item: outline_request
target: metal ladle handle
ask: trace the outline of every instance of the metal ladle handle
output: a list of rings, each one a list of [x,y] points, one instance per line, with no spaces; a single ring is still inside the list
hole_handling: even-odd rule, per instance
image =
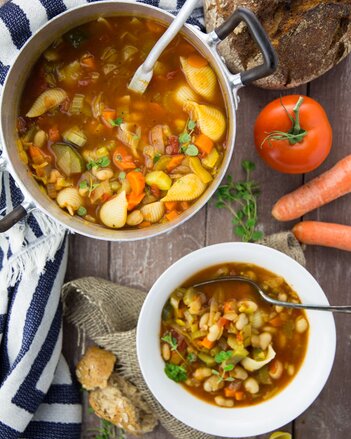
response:
[[[229,281],[244,282],[249,284],[254,287],[261,297],[265,301],[273,305],[296,309],[304,309],[320,311],[326,311],[338,313],[351,313],[351,306],[347,305],[335,306],[325,305],[303,304],[280,301],[272,298],[262,291],[258,284],[250,279],[240,276],[224,276],[219,278],[206,280],[193,285],[194,289],[204,285],[216,283],[224,281]]]

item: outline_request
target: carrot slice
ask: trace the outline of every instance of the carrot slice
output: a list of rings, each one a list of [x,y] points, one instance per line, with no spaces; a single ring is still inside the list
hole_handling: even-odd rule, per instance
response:
[[[178,166],[179,166],[185,157],[186,156],[182,154],[178,154],[173,156],[167,165],[166,170],[169,172],[176,168]]]
[[[124,145],[119,145],[115,150],[113,154],[113,161],[116,167],[121,170],[135,169],[136,167],[135,163],[133,162],[133,158],[131,153],[129,151]]]
[[[40,164],[46,161],[46,156],[42,150],[38,147],[31,144],[29,147],[29,153],[31,157],[34,164]]]
[[[176,210],[178,203],[179,202],[173,201],[169,201],[164,203],[166,210],[169,211]]]
[[[227,387],[225,388],[224,389],[224,393],[226,397],[231,398],[235,398],[235,395],[237,391],[228,387]]]
[[[202,133],[200,133],[196,138],[194,144],[198,147],[200,151],[206,154],[209,154],[212,150],[214,146],[214,143],[209,137]]]
[[[208,61],[204,58],[196,54],[192,55],[187,58],[188,65],[189,63],[192,67],[199,68],[206,67],[204,66],[208,65]]]
[[[165,217],[170,221],[178,217],[179,215],[177,211],[175,210],[173,210],[165,214]]]
[[[145,193],[137,194],[136,194],[133,192],[131,192],[131,193],[127,195],[128,206],[127,209],[130,210],[134,209],[137,205],[139,205],[145,196]]]
[[[144,221],[137,226],[139,228],[145,228],[151,226],[151,222],[147,221]]]
[[[187,201],[182,201],[181,203],[180,201],[180,206],[183,211],[187,210],[190,206],[190,203]]]
[[[116,110],[107,108],[105,108],[102,112],[102,121],[106,127],[110,128],[112,129],[113,127],[110,121],[116,119],[117,115]]]
[[[244,399],[245,397],[245,395],[243,391],[236,391],[234,397],[237,401],[240,401]]]
[[[84,67],[91,69],[95,69],[96,67],[95,59],[93,55],[89,54],[88,54],[84,56],[83,56],[80,61],[80,64]]]
[[[328,247],[332,247],[347,251],[351,251],[351,226],[338,224],[314,221],[304,221],[295,225],[292,230],[297,239],[301,242],[308,245],[319,245]]]
[[[211,349],[213,347],[214,343],[214,342],[208,340],[207,336],[202,340],[201,339],[200,344],[204,347],[208,349]]]
[[[136,171],[132,171],[128,173],[126,177],[128,181],[130,184],[132,191],[135,195],[139,195],[143,193],[145,188],[145,179],[144,175],[140,172]]]

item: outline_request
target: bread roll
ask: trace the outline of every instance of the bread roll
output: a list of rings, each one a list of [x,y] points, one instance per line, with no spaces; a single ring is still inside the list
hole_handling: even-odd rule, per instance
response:
[[[92,390],[96,388],[104,388],[107,386],[107,382],[114,368],[116,358],[114,354],[96,346],[90,346],[87,350],[77,365],[76,370],[76,375],[79,381],[86,390]]]

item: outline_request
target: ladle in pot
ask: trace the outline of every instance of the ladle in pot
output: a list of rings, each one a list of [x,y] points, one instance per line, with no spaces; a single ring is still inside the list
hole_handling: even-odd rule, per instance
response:
[[[187,0],[184,4],[171,24],[156,43],[141,66],[136,71],[128,86],[128,89],[137,93],[143,94],[148,86],[152,78],[154,65],[164,50],[177,34],[193,11],[198,1],[199,0]]]
[[[305,309],[323,311],[337,312],[342,313],[351,313],[351,306],[332,306],[322,305],[304,304],[287,302],[274,299],[264,292],[258,284],[250,279],[240,276],[233,275],[229,276],[225,276],[200,282],[192,285],[193,288],[197,288],[205,285],[227,281],[243,282],[247,283],[252,286],[261,297],[265,301],[272,305],[296,309]]]

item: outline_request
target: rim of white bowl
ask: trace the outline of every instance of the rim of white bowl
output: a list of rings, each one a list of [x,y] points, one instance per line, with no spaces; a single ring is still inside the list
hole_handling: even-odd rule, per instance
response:
[[[176,418],[193,428],[216,436],[247,437],[265,433],[289,423],[307,409],[317,397],[323,388],[330,374],[335,355],[336,343],[336,333],[333,313],[318,311],[306,311],[310,326],[308,346],[304,360],[294,379],[278,394],[265,402],[249,407],[225,409],[209,404],[193,396],[180,385],[168,379],[164,372],[164,363],[160,352],[159,339],[162,308],[172,291],[196,273],[208,267],[227,262],[246,262],[256,264],[284,277],[305,303],[330,304],[318,283],[308,271],[289,256],[271,248],[256,244],[231,242],[212,245],[195,251],[183,257],[169,267],[156,281],[147,296],[140,313],[137,329],[137,354],[143,376],[150,390],[163,407]]]

